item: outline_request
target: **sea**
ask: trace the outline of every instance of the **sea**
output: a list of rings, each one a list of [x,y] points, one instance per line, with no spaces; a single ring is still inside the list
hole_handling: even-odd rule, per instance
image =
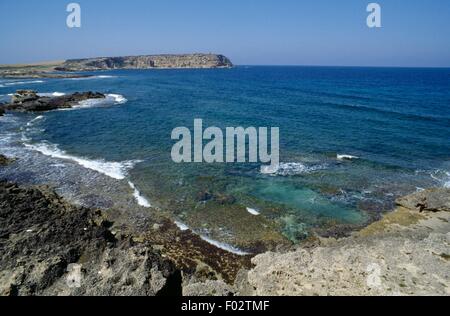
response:
[[[20,89],[33,89],[44,95],[54,96],[85,91],[97,91],[107,95],[105,100],[87,100],[72,109],[37,113],[10,113],[0,118],[0,153],[17,157],[17,163],[0,169],[0,177],[23,183],[48,184],[57,188],[61,194],[81,204],[105,208],[117,207],[164,212],[183,230],[191,229],[206,240],[239,253],[240,249],[248,249],[259,240],[301,242],[315,230],[324,234],[363,227],[393,209],[396,198],[432,187],[450,187],[450,69],[257,66],[238,66],[230,69],[196,69],[122,70],[93,72],[89,78],[16,80],[0,79],[0,102],[8,102],[12,93]],[[170,152],[175,141],[170,138],[174,128],[185,127],[193,130],[194,119],[202,119],[204,127],[280,127],[280,168],[276,174],[261,173],[261,163],[174,163]]]

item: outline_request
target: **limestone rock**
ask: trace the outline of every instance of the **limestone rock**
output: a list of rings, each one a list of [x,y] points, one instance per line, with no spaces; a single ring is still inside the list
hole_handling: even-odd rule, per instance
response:
[[[185,54],[183,55],[156,55],[138,56],[112,57],[81,59],[68,60],[62,65],[56,68],[56,70],[63,71],[91,71],[117,69],[141,69],[164,68],[229,68],[234,66],[229,59],[223,55],[211,54]]]

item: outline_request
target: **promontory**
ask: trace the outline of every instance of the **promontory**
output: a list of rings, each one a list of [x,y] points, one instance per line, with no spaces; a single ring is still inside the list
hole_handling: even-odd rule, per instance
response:
[[[150,55],[133,56],[103,57],[80,59],[72,59],[60,61],[32,64],[10,65],[0,65],[0,77],[13,79],[22,78],[62,78],[85,77],[90,76],[85,74],[73,73],[75,72],[94,71],[124,69],[198,69],[221,68],[232,68],[233,64],[230,59],[220,54],[211,54],[195,53],[193,54],[172,54]]]

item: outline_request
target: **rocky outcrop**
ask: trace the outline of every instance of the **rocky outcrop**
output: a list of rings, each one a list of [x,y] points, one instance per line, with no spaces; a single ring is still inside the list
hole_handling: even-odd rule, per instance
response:
[[[450,189],[431,189],[402,198],[397,201],[398,207],[395,211],[388,213],[381,219],[349,237],[341,239],[319,238],[299,246],[297,250],[286,252],[269,252],[255,256],[252,260],[253,268],[247,271],[242,270],[237,274],[232,286],[219,281],[199,281],[194,278],[183,284],[183,293],[187,295],[222,295],[265,296],[349,296],[392,295],[396,296],[411,295],[437,295],[446,296],[450,295]]]
[[[19,90],[11,97],[11,103],[4,106],[4,109],[13,111],[34,112],[40,112],[61,109],[71,108],[83,101],[90,99],[100,99],[105,98],[105,95],[95,92],[91,92],[75,93],[73,94],[55,97],[39,96],[37,92],[32,90]]]
[[[450,199],[450,189],[435,189],[418,193],[398,200],[399,208],[394,212],[387,214],[382,220],[371,225],[349,238],[339,240],[322,239],[317,246],[310,248],[302,247],[295,251],[282,254],[269,252],[255,257],[252,262],[255,266],[243,279],[235,289],[236,293],[247,295],[384,295],[450,295]]]
[[[1,154],[0,155],[0,166],[5,166],[13,162],[15,160],[11,159],[10,159],[5,156]]]
[[[165,259],[149,245],[133,242],[132,238],[125,236],[114,236],[108,228],[113,224],[106,220],[105,214],[100,211],[74,206],[67,203],[47,187],[23,187],[2,181],[0,187],[0,295],[156,295],[162,293],[181,294],[181,281],[168,283],[179,274],[172,263]]]
[[[0,103],[0,116],[3,116],[5,114],[4,105]]]
[[[187,54],[183,55],[155,55],[139,56],[117,57],[110,57],[68,60],[54,69],[62,71],[92,71],[118,69],[141,69],[164,68],[229,68],[233,66],[230,60],[226,57],[222,55],[212,54]]]

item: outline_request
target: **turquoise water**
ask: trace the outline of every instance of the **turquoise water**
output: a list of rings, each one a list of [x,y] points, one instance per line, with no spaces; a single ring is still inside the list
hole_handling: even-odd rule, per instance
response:
[[[210,208],[224,213],[214,217],[214,223],[197,214],[199,192],[209,191],[216,195],[232,196],[235,200],[227,207],[257,209],[261,216],[278,224],[286,237],[296,241],[303,236],[305,229],[336,224],[359,226],[375,218],[383,211],[391,209],[396,197],[429,187],[450,185],[450,69],[343,68],[321,67],[242,67],[231,69],[205,70],[184,70],[114,71],[98,73],[99,77],[86,80],[56,80],[45,79],[40,82],[1,80],[0,87],[2,98],[18,89],[29,88],[48,93],[59,92],[66,93],[91,90],[123,96],[127,101],[113,95],[111,102],[82,107],[72,111],[56,111],[47,113],[24,128],[37,115],[20,115],[22,127],[21,141],[30,151],[38,149],[57,160],[82,159],[82,165],[99,169],[120,181],[130,181],[150,205],[171,211],[175,219],[206,230],[225,224],[219,219],[227,217],[227,209],[211,202]],[[170,156],[172,144],[171,133],[175,127],[186,126],[192,130],[194,118],[202,118],[204,126],[233,127],[263,126],[280,128],[280,149],[282,170],[275,176],[261,174],[258,164],[174,164]],[[17,129],[5,119],[0,119],[4,131]],[[359,159],[339,160],[337,155],[351,155]]]

